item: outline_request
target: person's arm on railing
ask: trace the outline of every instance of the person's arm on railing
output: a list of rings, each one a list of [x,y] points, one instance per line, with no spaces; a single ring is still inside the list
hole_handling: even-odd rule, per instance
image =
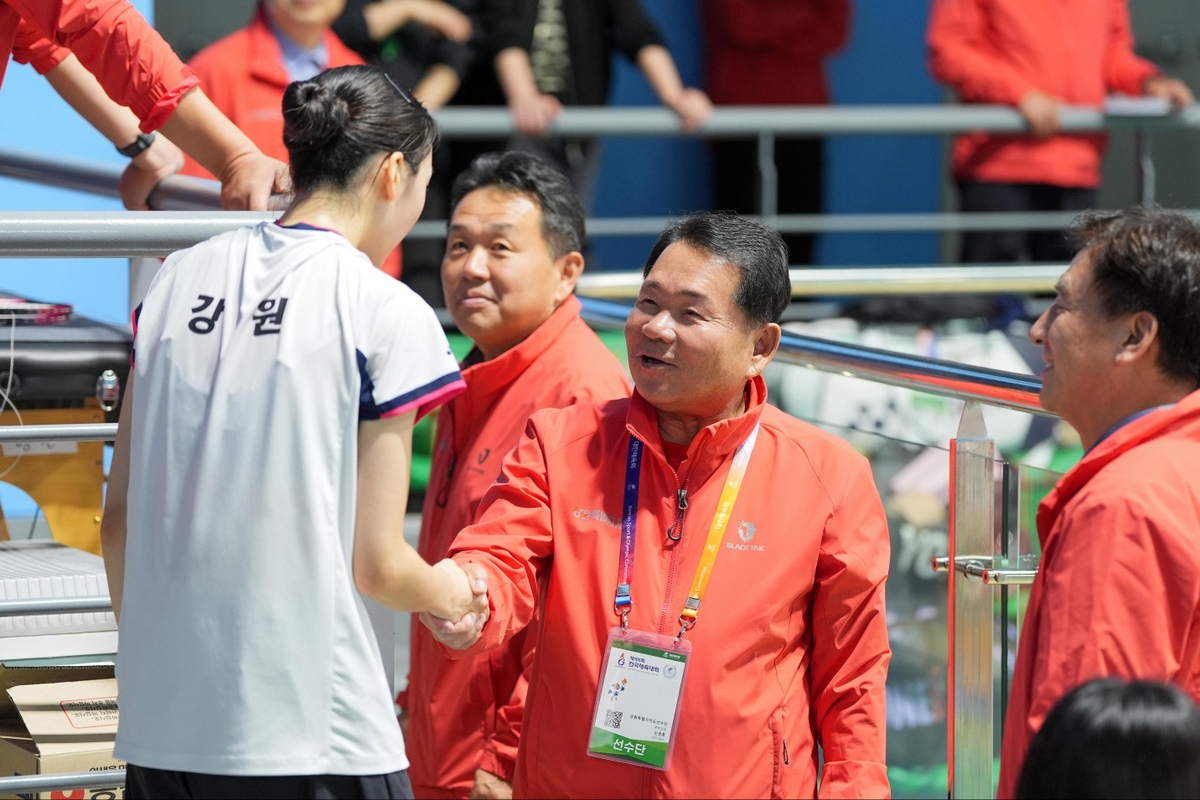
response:
[[[524,49],[516,46],[503,49],[495,56],[495,67],[498,80],[504,93],[517,130],[528,135],[540,136],[545,134],[554,118],[562,111],[562,104],[557,98],[540,92],[534,79],[528,52]]]
[[[134,374],[131,368],[124,391],[117,432],[107,483],[105,502],[100,528],[100,534],[102,551],[113,612],[119,623],[122,596],[127,532],[127,500],[129,481],[131,418],[133,414]]]
[[[1176,110],[1191,104],[1194,100],[1192,92],[1181,80],[1164,76],[1153,63],[1136,55],[1126,0],[1109,0],[1109,34],[1104,55],[1104,76],[1105,86],[1108,90],[1130,95],[1145,95],[1166,98]]]
[[[222,204],[231,209],[265,209],[272,191],[286,191],[288,184],[286,165],[262,155],[250,140],[216,109],[197,88],[197,79],[139,13],[125,0],[4,0],[5,4],[15,9],[26,23],[53,44],[70,49],[116,103],[130,108],[139,119],[143,133],[159,129],[222,181]]]
[[[651,87],[664,105],[677,114],[684,131],[694,130],[706,121],[713,111],[713,105],[706,93],[699,89],[684,86],[674,61],[668,50],[660,45],[648,45],[638,51],[637,64]]]
[[[138,119],[130,110],[113,102],[105,93],[95,77],[87,71],[73,54],[69,55],[45,74],[46,79],[66,102],[117,148],[126,147],[136,142],[140,134]],[[157,136],[149,146],[131,159],[120,180],[119,189],[125,208],[132,210],[149,210],[148,198],[162,179],[179,171],[183,164],[183,154],[166,136]]]

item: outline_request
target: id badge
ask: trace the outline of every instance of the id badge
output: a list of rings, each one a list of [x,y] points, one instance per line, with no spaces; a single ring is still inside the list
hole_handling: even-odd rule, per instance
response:
[[[594,711],[592,729],[588,745],[588,755],[667,771],[671,762],[691,644],[688,640],[677,644],[674,637],[613,627],[609,633]]]

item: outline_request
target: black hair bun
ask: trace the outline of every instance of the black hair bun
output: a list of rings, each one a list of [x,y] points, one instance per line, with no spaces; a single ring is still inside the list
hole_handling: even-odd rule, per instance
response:
[[[307,149],[321,147],[342,133],[350,120],[350,109],[347,101],[324,86],[312,81],[304,81],[291,84],[285,93],[283,104],[284,126],[284,143],[288,149]]]

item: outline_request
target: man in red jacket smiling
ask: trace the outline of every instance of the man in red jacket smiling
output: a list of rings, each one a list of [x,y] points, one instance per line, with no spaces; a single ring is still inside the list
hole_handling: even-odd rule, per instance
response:
[[[780,343],[779,319],[791,296],[785,249],[778,232],[729,214],[702,214],[669,224],[648,258],[643,285],[624,332],[636,391],[631,399],[540,411],[532,417],[471,525],[456,538],[451,557],[489,577],[491,616],[480,634],[422,619],[445,644],[482,651],[507,641],[539,614],[537,642],[513,790],[523,797],[815,797],[821,748],[821,797],[886,797],[884,685],[890,655],[883,604],[890,546],[884,513],[866,460],[843,441],[768,406],[761,374]]]
[[[516,445],[530,415],[535,411],[627,397],[630,391],[623,367],[582,319],[573,289],[583,267],[584,210],[565,176],[527,153],[509,152],[480,155],[454,182],[442,277],[447,307],[461,331],[476,343],[461,367],[468,388],[440,411],[430,480],[423,508],[419,550],[426,559],[443,559],[459,531],[471,523],[482,497],[499,473],[503,456]],[[407,745],[416,797],[510,797],[535,636],[531,628],[498,649],[472,659],[450,661],[421,625],[412,628],[410,683],[400,702],[408,716]]]
[[[1036,518],[1043,552],[1022,629],[1003,741],[999,797],[1012,797],[1028,745],[1055,703],[1071,689],[1093,678],[1107,676],[1175,682],[1200,701],[1200,437],[1200,226],[1179,215],[1139,208],[1085,216],[1076,227],[1081,249],[1060,281],[1057,302],[1035,323],[1030,337],[1045,353],[1041,403],[1077,428],[1087,453],[1043,501]]]

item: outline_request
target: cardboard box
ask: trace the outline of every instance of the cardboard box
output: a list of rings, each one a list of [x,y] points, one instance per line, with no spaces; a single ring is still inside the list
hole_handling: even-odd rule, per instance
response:
[[[6,693],[13,716],[0,720],[0,776],[116,770],[124,766],[124,762],[112,758],[118,720],[117,685],[113,677],[91,680],[69,680],[65,682],[16,684],[9,687]],[[125,797],[122,788],[99,786],[72,792],[48,792],[37,794],[38,798],[89,798],[93,800],[111,800]],[[55,671],[62,675],[83,675],[88,670],[113,670],[109,667],[31,668],[35,670]],[[5,668],[0,671],[0,681],[14,678],[13,669]],[[32,672],[14,676],[18,679],[36,677]]]
[[[79,597],[107,596],[108,592],[103,560],[99,556],[46,540],[0,541],[0,599],[9,600],[29,598]],[[0,618],[0,662],[21,659],[52,658],[117,653],[117,625],[112,612],[89,612],[82,613],[46,614]]]

